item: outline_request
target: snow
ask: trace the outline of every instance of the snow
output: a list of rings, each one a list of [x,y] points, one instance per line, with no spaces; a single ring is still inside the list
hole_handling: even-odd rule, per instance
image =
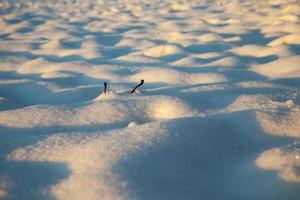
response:
[[[94,200],[98,199],[117,200],[135,199],[139,200],[216,199],[232,200],[239,199],[251,200],[255,199],[276,200],[283,199],[298,200],[300,195],[300,50],[300,0],[222,0],[214,1],[196,0],[154,1],[138,0],[134,1],[84,0],[5,0],[0,2],[0,199],[21,199]],[[141,80],[145,82],[132,94],[132,90]],[[108,87],[104,93],[104,81]]]
[[[124,199],[126,196],[126,192],[120,194],[120,190],[125,190],[126,182],[123,182],[113,170],[113,167],[118,160],[139,149],[152,143],[164,134],[164,127],[159,124],[145,124],[147,125],[136,126],[125,129],[121,129],[116,131],[95,133],[86,137],[85,134],[61,134],[51,137],[25,149],[20,149],[10,154],[8,159],[19,160],[34,160],[41,161],[62,162],[66,163],[71,171],[71,176],[50,189],[56,199],[98,199],[100,197],[104,199]],[[71,191],[83,191],[79,193],[74,193]]]
[[[104,124],[109,124],[122,123],[132,121],[139,121],[144,122],[159,118],[168,119],[179,118],[193,115],[186,104],[181,101],[173,97],[161,96],[157,96],[155,97],[151,96],[143,98],[139,96],[133,97],[121,97],[115,96],[112,98],[100,98],[101,101],[93,101],[86,103],[75,104],[75,105],[70,104],[62,106],[54,106],[40,105],[0,112],[0,125],[11,127],[24,128],[44,127],[51,126],[62,126],[66,127],[70,126],[91,125],[95,124],[99,125]]]
[[[286,57],[292,54],[289,49],[285,46],[271,47],[256,45],[242,45],[244,46],[237,47],[230,50],[230,52],[231,52],[237,55],[244,56],[263,57],[275,55],[279,57]]]
[[[6,175],[4,175],[0,174],[0,199],[9,198],[8,191],[9,189],[13,187],[13,183],[11,179]]]
[[[280,148],[274,148],[269,150],[262,153],[256,161],[257,165],[261,167],[261,168],[278,171],[280,177],[287,181],[295,182],[299,182],[300,178],[298,171],[297,171],[300,165],[300,153],[299,144],[294,144],[289,146]]]
[[[300,6],[295,4],[296,5],[289,5],[285,7],[282,11],[282,13],[289,14],[296,14],[300,12]]]
[[[276,46],[290,44],[300,44],[300,34],[292,34],[284,36],[283,36],[279,38],[276,39],[268,44],[268,46]],[[298,19],[295,21],[299,21]]]
[[[300,119],[299,121],[300,114],[300,110],[289,102],[286,102],[287,106],[283,106],[277,110],[269,112],[262,113],[258,113],[257,117],[259,122],[264,130],[269,133],[276,135],[284,136],[299,137],[300,137],[300,132],[298,128],[300,125]]]
[[[298,56],[290,56],[264,64],[256,65],[251,68],[253,71],[268,77],[269,78],[296,78],[300,76],[300,71],[299,67],[300,57]]]
[[[135,74],[130,77],[130,80],[135,81],[133,80],[138,80],[139,77],[142,77],[147,80],[151,83],[158,83],[177,84],[193,84],[206,83],[210,83],[225,82],[226,80],[227,79],[223,76],[219,74],[213,73],[193,73],[179,72],[176,70],[171,69],[167,69],[156,67],[158,68],[150,69],[145,69],[141,72]]]
[[[151,57],[158,58],[164,57],[165,56],[169,56],[169,55],[182,53],[182,51],[177,47],[173,45],[162,45],[154,47],[153,47],[145,51],[144,55]]]

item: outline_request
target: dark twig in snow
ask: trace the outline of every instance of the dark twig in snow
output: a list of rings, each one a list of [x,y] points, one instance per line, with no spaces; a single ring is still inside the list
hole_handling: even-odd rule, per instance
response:
[[[107,82],[104,82],[104,95],[106,93],[107,89]]]
[[[135,87],[131,92],[131,94],[134,93],[137,88],[143,85],[144,81],[145,80],[141,79],[141,83],[136,86]]]

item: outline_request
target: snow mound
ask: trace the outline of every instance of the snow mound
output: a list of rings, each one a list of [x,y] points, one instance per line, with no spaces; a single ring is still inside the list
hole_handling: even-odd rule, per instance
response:
[[[5,71],[9,71],[16,70],[23,64],[27,61],[29,61],[25,58],[16,56],[7,56],[4,58],[0,58],[0,70],[1,72]]]
[[[300,24],[296,23],[283,23],[285,24],[279,23],[277,26],[276,24],[270,25],[266,25],[261,27],[261,32],[265,34],[271,34],[269,33],[277,34],[282,32],[286,33],[297,34],[299,33]]]
[[[288,48],[287,46],[282,46],[270,47],[255,45],[243,45],[243,46],[232,48],[234,49],[229,50],[229,52],[231,52],[237,55],[245,56],[262,57],[273,55],[278,55],[276,56],[282,57],[286,56],[291,55],[291,53]]]
[[[298,78],[300,75],[300,57],[298,56],[289,56],[291,57],[282,58],[265,64],[257,65],[251,67],[251,70],[255,72],[263,75],[270,78],[294,78],[292,77]]]
[[[229,26],[218,26],[210,28],[210,31],[212,31],[219,34],[227,34],[238,35],[245,34],[249,33],[249,30],[243,26],[239,24],[232,24]]]
[[[158,99],[153,101],[149,107],[148,113],[151,118],[158,119],[174,119],[178,118],[187,117],[193,116],[193,114],[187,105],[183,103],[183,102],[176,99],[169,99],[165,98],[167,99]]]
[[[216,60],[216,61],[211,62],[208,64],[203,64],[203,66],[207,67],[212,66],[217,67],[215,66],[220,67],[226,67],[231,68],[236,67],[239,62],[239,59],[235,57],[231,57],[230,56],[222,58]]]
[[[7,83],[7,85],[12,84],[19,84],[32,82],[32,80],[28,79],[3,79],[5,80],[0,80],[0,84],[6,85]]]
[[[215,73],[192,73],[180,72],[176,70],[171,69],[159,68],[151,69],[145,69],[138,73],[130,77],[130,81],[135,81],[141,78],[141,77],[147,81],[147,82],[156,83],[178,84],[202,84],[209,83],[224,82],[228,80],[223,76],[223,75]]]
[[[171,11],[185,11],[190,9],[189,5],[188,4],[180,3],[175,3],[171,5],[170,8]]]
[[[226,5],[226,6],[225,10],[229,13],[236,14],[234,15],[239,14],[240,14],[244,13],[248,11],[247,8],[242,5],[241,4],[239,1],[232,1],[230,2]]]
[[[293,23],[297,23],[299,21],[299,17],[297,15],[293,15],[289,14],[290,15],[285,15],[279,18],[280,20],[289,22]]]
[[[81,48],[96,48],[100,47],[100,46],[97,41],[95,36],[91,35],[89,35],[85,37],[81,45]]]
[[[114,166],[119,160],[124,159],[131,153],[150,145],[160,138],[164,137],[166,133],[165,128],[159,123],[152,123],[144,125],[137,125],[123,129],[107,132],[97,132],[91,135],[82,133],[57,134],[41,141],[33,145],[18,149],[8,155],[8,159],[20,161],[36,161],[59,162],[66,163],[70,171],[68,178],[49,188],[50,192],[56,199],[73,200],[80,200],[84,199],[95,200],[101,196],[101,199],[113,199],[115,200],[128,199],[126,190],[127,186],[126,181],[121,179],[114,171]]]
[[[52,64],[45,59],[43,58],[36,58],[38,59],[31,60],[27,62],[26,62],[16,71],[19,73],[23,74],[40,73],[40,72],[45,70],[46,72],[46,66],[48,66]]]
[[[161,45],[153,47],[149,49],[144,52],[144,55],[147,56],[155,58],[160,58],[166,56],[177,54],[181,54],[183,51],[178,47],[174,45],[170,45],[166,44],[167,45]]]
[[[114,80],[118,77],[117,76],[111,73],[111,67],[107,66],[104,67],[92,66],[85,63],[79,62],[50,62],[43,58],[36,58],[38,59],[31,60],[24,63],[17,69],[17,72],[21,74],[49,74],[45,77],[55,75],[62,75],[61,72],[71,75],[74,73],[84,74],[87,76],[95,78],[106,79]]]
[[[159,59],[158,61],[156,58],[145,56],[145,55],[140,53],[138,54],[134,52],[134,53],[129,54],[115,58],[114,60],[122,62],[132,62],[149,63],[159,63]]]
[[[201,54],[188,56],[178,60],[172,62],[172,66],[177,67],[200,67],[235,67],[236,65],[239,61],[236,57],[229,57],[231,56],[221,58],[219,59],[216,57],[222,57],[222,55],[221,54],[207,53],[205,54]],[[206,64],[205,59],[210,59],[215,60]]]
[[[204,53],[195,55],[196,58],[207,59],[221,57],[223,56],[223,54],[218,52],[210,52],[208,53]]]
[[[32,46],[29,42],[23,41],[1,41],[0,39],[0,51],[7,52],[21,52],[32,51]]]
[[[13,186],[14,185],[12,181],[8,176],[0,174],[0,199],[5,199],[10,197],[9,192],[9,191]]]
[[[11,24],[5,23],[7,24],[2,24],[2,28],[4,29],[1,30],[1,34],[13,34],[25,28],[30,26],[30,24],[28,20],[24,20],[18,23]]]
[[[293,45],[291,44],[299,45],[300,43],[300,34],[288,34],[290,35],[286,35],[278,38],[267,44],[269,46],[274,47],[272,46],[287,45]]]
[[[111,92],[102,93],[93,100],[95,101],[109,99],[114,99],[118,97],[118,96],[115,92],[109,91]]]
[[[209,34],[205,34],[198,37],[197,40],[201,42],[214,42],[222,39],[222,38],[219,34],[213,33],[207,33]]]
[[[90,32],[104,32],[106,33],[113,32],[113,30],[116,26],[116,22],[115,24],[112,20],[106,20],[104,21],[100,20],[97,20],[89,22],[85,27],[84,25],[84,30]],[[112,14],[111,12],[110,14]]]
[[[258,122],[264,131],[270,134],[280,136],[300,137],[300,108],[295,106],[289,101],[282,106],[272,111],[266,112],[257,112],[256,116]]]
[[[200,65],[197,59],[198,58],[196,58],[192,56],[188,56],[186,57],[185,57],[181,59],[177,60],[173,62],[172,61],[172,66],[175,67],[179,67],[177,66],[181,67],[183,66],[186,67],[198,67]]]
[[[41,46],[42,49],[63,49],[63,46],[61,40],[58,38],[51,40],[50,41],[46,43]]]
[[[54,49],[50,48],[52,49],[38,49],[33,51],[33,54],[42,56],[46,55],[55,56],[61,57],[74,56],[82,57],[88,59],[98,58],[102,57],[102,54],[95,49]]]
[[[289,14],[296,14],[296,15],[300,13],[300,6],[295,4],[293,5],[289,5],[285,7],[282,11],[282,13]]]
[[[300,182],[300,174],[299,170],[300,166],[300,147],[299,143],[294,145],[289,145],[288,147],[280,148],[275,148],[268,150],[264,152],[257,158],[256,162],[257,166],[263,169],[270,170],[276,170],[281,178],[287,181],[292,182]]]
[[[165,119],[172,118],[170,119],[193,115],[186,104],[176,98],[165,96],[146,97],[132,96],[127,97],[122,95],[118,100],[113,96],[110,98],[105,98],[101,97],[96,99],[101,101],[93,101],[88,103],[71,105],[57,106],[47,106],[41,105],[28,107],[19,109],[0,112],[0,125],[11,127],[22,128],[44,127],[57,126],[62,126],[66,127],[71,126],[96,125],[115,124],[133,121],[142,122],[152,121],[160,117],[157,115],[161,113],[161,118]],[[161,102],[163,107],[159,106],[159,102]]]
[[[193,67],[197,68],[206,67],[212,67],[229,68],[233,68],[237,66],[240,62],[240,61],[237,57],[229,56],[218,59],[219,58],[215,58],[214,61],[207,63],[203,62],[202,64],[201,59],[206,56],[210,56],[208,55],[203,55],[203,57],[202,57],[201,53],[199,57],[199,55],[195,56],[189,56],[179,60],[177,60],[171,64],[175,67],[177,66],[182,67],[182,66],[187,67]]]
[[[47,72],[42,74],[41,77],[46,79],[57,78],[67,78],[74,77],[74,75],[70,73],[63,72],[57,71],[53,71],[55,72]]]
[[[233,112],[245,110],[264,110],[269,109],[269,108],[271,101],[270,99],[262,95],[240,95],[233,103],[226,107],[226,110],[230,112]]]
[[[188,36],[183,33],[179,31],[173,31],[169,32],[166,32],[159,35],[165,40],[169,42],[176,42],[181,41],[188,38]]]

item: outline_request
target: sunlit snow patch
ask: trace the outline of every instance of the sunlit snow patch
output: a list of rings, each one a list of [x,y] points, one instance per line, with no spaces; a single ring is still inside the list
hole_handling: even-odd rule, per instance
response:
[[[113,94],[108,93],[108,98],[105,98],[106,94],[99,97],[94,101],[82,104],[72,104],[60,106],[49,106],[41,105],[28,107],[19,109],[0,112],[0,125],[11,127],[26,128],[56,126],[60,126],[67,127],[72,126],[95,125],[103,125],[123,123],[129,123],[130,121],[147,122],[155,120],[160,118],[167,119],[179,118],[193,115],[193,114],[185,103],[174,97],[162,96],[151,96],[147,97],[137,96],[122,96],[118,98]],[[162,104],[167,109],[161,109]]]
[[[288,102],[287,101],[286,106],[279,107],[278,109],[271,110],[268,112],[257,112],[256,116],[259,123],[265,132],[266,132],[273,135],[282,136],[300,137],[300,108],[296,106],[290,105],[292,104]]]
[[[137,125],[129,127],[125,129],[107,132],[99,132],[91,135],[85,133],[57,134],[39,142],[37,144],[18,149],[12,152],[8,157],[9,160],[26,161],[34,161],[61,162],[66,164],[70,170],[70,176],[48,189],[56,199],[63,200],[80,200],[84,199],[93,200],[101,199],[106,200],[114,200],[129,199],[126,192],[127,182],[119,177],[114,171],[114,165],[121,159],[125,159],[129,154],[137,151],[150,145],[166,134],[165,128],[159,123],[149,123],[145,125]]]
[[[149,49],[144,52],[144,55],[151,57],[158,58],[175,54],[179,54],[183,52],[180,48],[174,45],[170,45],[166,44],[167,45],[161,45],[153,47]]]
[[[252,66],[251,69],[253,71],[263,75],[269,78],[299,78],[300,76],[300,57],[298,56],[291,56],[283,58],[264,64]]]
[[[298,144],[294,144],[296,145],[291,145],[287,147],[281,148],[274,148],[266,151],[262,153],[256,161],[257,166],[264,169],[271,170],[276,170],[281,178],[287,181],[294,182],[300,182],[300,145]]]

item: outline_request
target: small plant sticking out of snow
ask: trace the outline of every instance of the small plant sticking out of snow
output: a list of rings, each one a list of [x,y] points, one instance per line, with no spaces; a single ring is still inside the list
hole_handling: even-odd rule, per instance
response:
[[[106,94],[107,90],[107,82],[104,82],[104,89],[103,93]]]
[[[103,91],[99,96],[97,96],[94,100],[98,101],[97,100],[109,99],[113,99],[115,97],[115,93],[112,91],[107,91],[108,83],[106,82],[104,82],[104,86]]]
[[[136,89],[144,84],[144,80],[142,79],[141,78],[141,83],[136,86],[135,87],[131,92],[131,94],[135,92]]]

